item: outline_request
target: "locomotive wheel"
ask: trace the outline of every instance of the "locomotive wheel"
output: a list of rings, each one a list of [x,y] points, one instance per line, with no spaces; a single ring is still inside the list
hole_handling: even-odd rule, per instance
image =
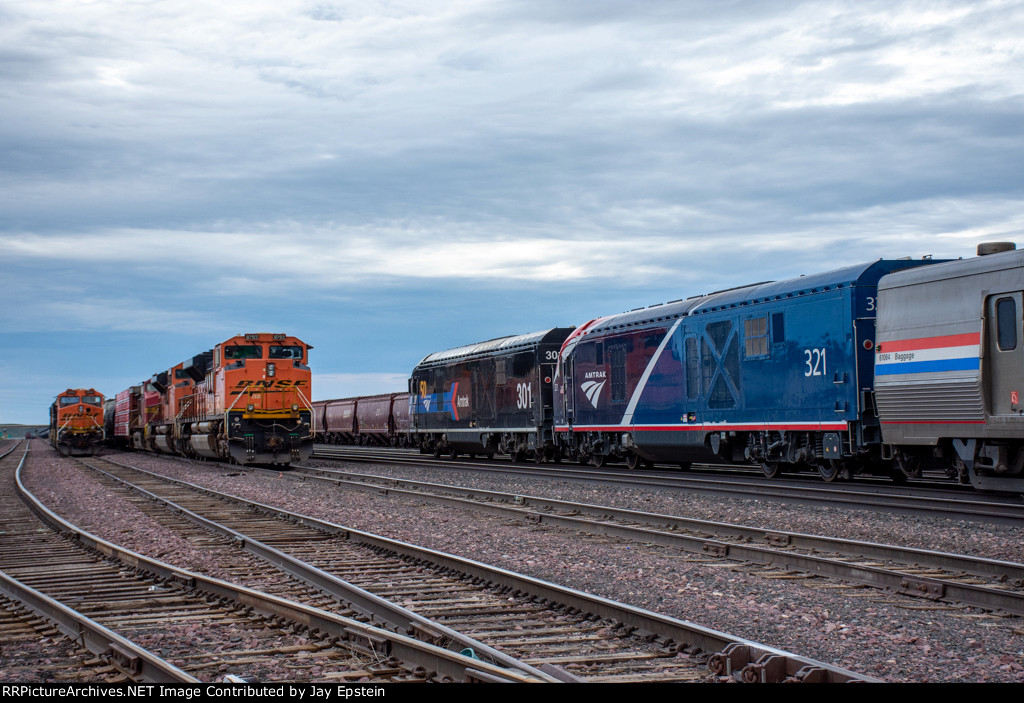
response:
[[[603,468],[607,463],[607,456],[595,454],[596,455],[592,455],[590,461],[591,465],[597,468]]]
[[[840,462],[832,460],[823,460],[817,464],[817,468],[820,478],[826,482],[832,482],[839,477],[842,468]]]
[[[449,451],[449,456],[450,460],[455,461],[458,457],[458,453],[456,449],[452,447]]]
[[[782,473],[779,461],[765,461],[760,463],[763,473],[766,478],[773,479],[778,477]]]
[[[682,462],[677,466],[679,466],[679,470],[684,471],[689,471],[692,467],[692,462]]]
[[[494,452],[489,452],[485,455],[488,460],[492,460],[494,457]]]
[[[642,462],[641,458],[634,453],[631,452],[626,455],[626,464],[627,468],[631,471],[637,470],[640,466]]]
[[[433,457],[436,459],[440,459],[441,453],[441,449],[439,445],[434,447],[433,452]]]
[[[534,462],[539,465],[545,463],[545,455],[543,450],[537,449],[534,453]]]
[[[516,450],[514,450],[509,453],[510,462],[514,463],[518,463],[522,461],[523,457],[523,452]]]
[[[896,463],[901,473],[908,478],[919,478],[921,475],[921,462],[920,457],[904,454],[902,451],[895,454]]]

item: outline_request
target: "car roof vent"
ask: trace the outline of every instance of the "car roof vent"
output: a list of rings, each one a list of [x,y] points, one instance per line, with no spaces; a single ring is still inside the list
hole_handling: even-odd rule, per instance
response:
[[[1012,242],[986,242],[978,245],[977,250],[977,255],[982,256],[1016,250],[1016,245]]]

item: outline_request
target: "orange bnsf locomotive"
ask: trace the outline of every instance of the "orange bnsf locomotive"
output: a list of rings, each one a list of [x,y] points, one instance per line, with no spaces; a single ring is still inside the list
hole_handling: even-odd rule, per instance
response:
[[[163,372],[156,373],[147,381],[118,393],[113,409],[112,434],[118,445],[135,449],[233,461],[242,464],[286,464],[307,459],[312,452],[313,416],[310,400],[311,372],[308,362],[309,347],[297,338],[282,334],[257,333],[236,336]]]
[[[50,428],[49,435],[51,443],[57,450],[66,455],[76,456],[92,455],[101,445],[105,436],[103,424],[104,397],[95,390],[91,389],[68,389],[58,395],[50,408]]]

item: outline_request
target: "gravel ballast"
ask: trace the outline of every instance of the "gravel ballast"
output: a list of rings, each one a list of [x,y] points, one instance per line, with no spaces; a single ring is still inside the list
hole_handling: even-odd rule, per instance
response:
[[[111,457],[142,468],[362,530],[471,558],[700,624],[890,681],[937,682],[1024,682],[1024,620],[881,593],[872,589],[845,587],[820,579],[771,578],[760,570],[725,561],[707,560],[674,549],[599,537],[511,518],[464,512],[412,499],[296,482],[275,474],[253,473],[214,463],[192,464],[152,455],[128,454]],[[770,502],[664,493],[651,490],[588,486],[559,480],[521,479],[453,470],[438,471],[382,465],[358,465],[355,471],[527,494],[786,530],[837,536],[1021,561],[1021,528],[866,513],[862,511],[787,505]],[[201,553],[95,481],[89,472],[58,456],[42,442],[35,442],[28,484],[52,509],[107,539],[181,567],[225,577]]]

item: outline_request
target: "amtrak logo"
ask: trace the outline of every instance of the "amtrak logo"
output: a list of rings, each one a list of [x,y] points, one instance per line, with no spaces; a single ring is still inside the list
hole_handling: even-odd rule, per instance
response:
[[[580,386],[584,393],[595,409],[597,409],[600,394],[606,383],[606,380],[599,381],[586,381]]]

